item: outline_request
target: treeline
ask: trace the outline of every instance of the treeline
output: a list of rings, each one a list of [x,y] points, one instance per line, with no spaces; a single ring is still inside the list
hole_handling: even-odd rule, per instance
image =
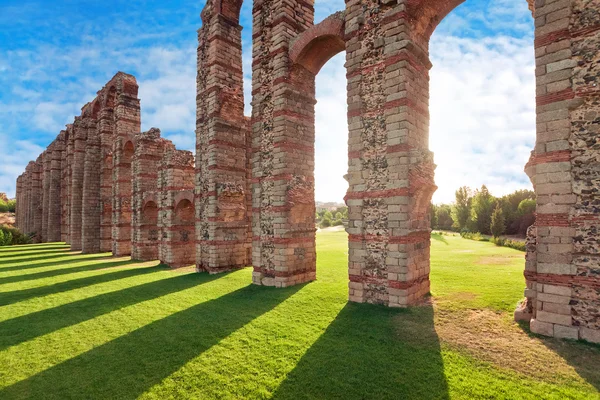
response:
[[[16,200],[11,200],[5,201],[4,199],[0,198],[0,212],[15,212],[16,202]]]
[[[528,227],[534,223],[536,205],[534,192],[529,190],[518,190],[510,194],[500,197],[496,197],[491,194],[484,184],[480,189],[473,190],[465,186],[458,189],[455,193],[455,202],[451,204],[431,205],[431,229],[450,230],[462,232],[476,232],[497,237],[503,234],[516,235],[525,235]]]
[[[345,205],[337,208],[333,211],[325,210],[318,211],[315,216],[317,225],[318,225],[322,228],[326,228],[326,227],[343,225],[343,220],[346,220],[348,217],[348,209]]]

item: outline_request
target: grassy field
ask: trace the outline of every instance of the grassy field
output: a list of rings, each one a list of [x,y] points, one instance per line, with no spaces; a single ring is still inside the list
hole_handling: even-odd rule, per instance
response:
[[[170,270],[155,262],[137,263],[125,258],[70,253],[65,245],[50,244],[0,248],[0,399],[108,399],[127,398],[164,399],[168,398],[221,399],[269,398],[282,399],[413,399],[482,398],[533,399],[600,398],[600,348],[592,345],[537,337],[512,321],[511,314],[524,289],[523,252],[451,236],[432,236],[432,304],[403,310],[347,302],[347,252],[345,232],[319,232],[317,282],[285,289],[252,286],[250,268],[216,276],[195,273],[190,269]]]

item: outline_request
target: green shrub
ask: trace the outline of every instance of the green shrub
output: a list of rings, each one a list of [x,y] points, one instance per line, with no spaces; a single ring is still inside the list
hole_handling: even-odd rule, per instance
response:
[[[331,227],[331,219],[329,217],[325,216],[324,216],[320,224],[321,228]]]
[[[16,208],[16,200],[9,200],[8,204],[7,202],[8,210],[10,212],[15,212]]]
[[[522,251],[526,251],[526,246],[524,242],[518,241],[513,240],[505,238],[493,238],[492,237],[491,242],[499,246],[507,247]]]
[[[489,239],[478,232],[473,233],[465,230],[464,230],[460,233],[463,238],[478,241],[489,241]]]
[[[3,244],[0,245],[12,245],[29,244],[32,242],[31,237],[21,232],[16,228],[4,225],[0,225],[0,231],[2,231],[3,241],[2,239]]]

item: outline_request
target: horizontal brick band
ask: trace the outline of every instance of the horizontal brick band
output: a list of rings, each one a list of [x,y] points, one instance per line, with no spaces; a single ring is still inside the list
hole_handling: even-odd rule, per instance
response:
[[[253,267],[253,271],[265,275],[265,277],[290,277],[304,274],[309,273],[313,273],[316,271],[313,269],[308,269],[289,271],[279,271],[265,268],[261,267]]]
[[[594,33],[600,30],[600,25],[595,25],[589,27],[577,30],[572,31],[566,28],[562,29],[540,36],[534,40],[534,47],[537,48],[541,47],[546,46],[555,42],[567,39],[583,37]]]
[[[229,246],[244,244],[249,243],[245,240],[200,240],[195,242],[197,244],[201,245],[222,246],[228,245]]]
[[[407,235],[401,236],[370,235],[370,234],[357,235],[353,234],[349,235],[349,242],[386,242],[390,244],[412,244],[426,242],[430,240],[430,233],[427,231],[421,231],[419,232],[415,232]]]
[[[575,97],[575,94],[571,88],[567,88],[560,91],[538,96],[536,98],[536,105],[541,106],[561,101],[572,99]]]
[[[565,213],[546,214],[538,213],[536,215],[536,220],[535,224],[539,227],[570,227],[569,219],[569,215]]]
[[[531,271],[524,271],[524,275],[526,280],[544,284],[569,287],[574,286],[593,287],[591,288],[600,289],[600,278],[596,277],[573,275],[544,274]]]
[[[549,163],[556,162],[566,162],[570,161],[571,157],[571,150],[558,150],[560,151],[546,152],[547,153],[534,154],[530,160],[527,164],[527,166],[531,166],[539,164]]]
[[[428,275],[423,275],[423,276],[407,281],[402,281],[392,280],[388,281],[388,286],[391,288],[397,289],[401,289],[405,290],[410,288],[416,285],[419,285],[424,282],[428,280]]]
[[[314,243],[315,239],[314,236],[307,237],[291,238],[270,238],[266,237],[254,236],[251,241],[264,243],[281,244],[295,244],[310,243]]]
[[[390,189],[373,191],[355,192],[349,192],[345,195],[344,200],[361,199],[386,198],[397,196],[406,196],[410,194],[409,188],[396,188],[394,189]]]

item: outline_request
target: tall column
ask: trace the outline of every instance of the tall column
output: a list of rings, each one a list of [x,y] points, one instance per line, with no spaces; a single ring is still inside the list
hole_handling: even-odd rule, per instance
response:
[[[68,134],[66,130],[63,133],[62,150],[60,164],[60,195],[61,211],[60,209],[61,217],[61,241],[68,243],[68,221],[67,202],[68,194],[67,196],[69,174],[68,169],[67,149],[68,143]]]
[[[600,92],[598,88],[600,31],[600,14],[588,1],[573,0],[566,2],[535,2],[535,27],[537,140],[535,149],[527,169],[535,187],[537,204],[534,242],[536,251],[530,255],[525,275],[528,281],[526,295],[534,304],[530,330],[543,335],[600,342],[600,277],[598,273],[600,266],[598,225],[600,221],[597,205],[600,201],[598,190],[600,175],[599,151],[596,144],[600,127]]]
[[[253,45],[252,174],[252,209],[253,243],[252,247],[253,283],[271,286],[287,286],[315,279],[316,265],[314,210],[314,184],[312,159],[314,155],[314,77],[301,68],[292,69],[288,53],[289,44],[296,35],[312,26],[314,13],[312,2],[296,1],[268,0],[254,8]]]
[[[428,207],[436,187],[433,180],[433,155],[428,149],[428,71],[431,66],[426,52],[427,42],[414,32],[406,13],[406,1],[380,5],[369,0],[353,0],[346,3],[346,63],[348,83],[349,165],[348,179],[349,188],[345,198],[349,209],[349,297],[351,301],[378,303],[396,307],[414,304],[429,292],[429,262],[430,230]]]
[[[154,260],[158,259],[159,242],[162,235],[158,228],[158,201],[157,197],[159,164],[162,158],[165,147],[174,148],[172,143],[160,138],[160,129],[153,128],[135,136],[136,147],[132,163],[132,237],[131,258],[137,260]]]
[[[42,202],[41,206],[42,210],[41,233],[41,239],[42,243],[48,242],[48,221],[49,205],[50,201],[49,196],[50,187],[51,159],[51,153],[52,151],[49,146],[42,154],[42,161],[43,165],[42,170]]]
[[[246,176],[246,127],[243,112],[244,108],[241,45],[241,27],[239,23],[239,12],[242,1],[208,1],[202,13],[203,26],[198,33],[197,118],[196,133],[196,265],[198,270],[214,273],[249,265],[248,215],[246,208],[247,185]]]
[[[82,117],[76,117],[73,126],[73,134],[74,138],[73,147],[73,161],[71,167],[71,207],[70,230],[71,250],[82,250],[82,216],[83,194],[83,186],[85,163],[85,157],[87,134],[87,130],[83,125]]]
[[[195,264],[195,246],[194,242],[195,232],[195,222],[194,201],[193,197],[195,176],[194,175],[194,158],[191,152],[172,149],[167,149],[160,164],[158,184],[159,216],[158,221],[159,229],[162,233],[159,249],[159,260],[163,263],[172,267],[180,267]]]
[[[23,230],[23,225],[21,220],[22,214],[19,208],[22,203],[22,193],[23,175],[18,175],[16,183],[16,192],[15,196],[16,200],[15,211],[15,221],[17,229]]]
[[[74,156],[74,132],[72,124],[68,124],[66,131],[66,176],[65,211],[66,216],[64,221],[67,238],[67,243],[71,244],[72,239],[71,234],[71,208],[72,200],[71,202],[72,190],[72,168]]]
[[[57,242],[61,241],[61,216],[62,212],[61,201],[61,163],[64,146],[64,131],[62,131],[54,142],[52,146],[50,166],[49,189],[48,194],[49,198],[48,205],[48,217],[47,238],[48,242]]]
[[[41,244],[42,240],[41,234],[42,230],[43,202],[43,170],[44,168],[42,156],[40,154],[32,168],[32,181],[30,193],[30,204],[31,210],[30,227],[31,227],[30,231],[35,233],[34,241]]]
[[[87,137],[84,166],[83,189],[82,202],[83,206],[82,211],[82,253],[98,253],[101,251],[100,234],[101,206],[100,202],[101,166],[101,140],[97,130],[97,124],[96,120],[88,116],[84,116],[82,124],[87,133]]]
[[[100,252],[111,252],[112,220],[112,189],[113,191],[112,177],[113,159],[112,150],[114,142],[114,112],[112,108],[103,108],[100,113],[98,125],[101,145],[101,166],[100,189],[100,206],[101,210],[100,229]]]
[[[113,200],[112,211],[113,215],[112,238],[112,251],[115,256],[131,255],[131,242],[132,238],[131,225],[132,178],[131,163],[134,152],[134,135],[141,132],[140,107],[137,97],[138,88],[135,78],[130,75],[119,73],[114,79],[119,87],[116,91],[118,95],[115,101],[114,115],[115,127],[115,137],[113,149]]]

